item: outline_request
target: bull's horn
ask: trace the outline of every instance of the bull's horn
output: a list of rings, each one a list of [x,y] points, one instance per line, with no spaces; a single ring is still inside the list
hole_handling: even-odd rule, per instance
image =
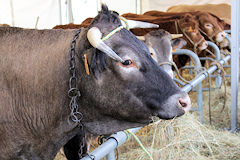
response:
[[[121,57],[120,57],[108,46],[101,40],[102,34],[100,30],[96,27],[93,27],[88,30],[87,35],[88,40],[93,47],[96,48],[105,53],[110,57],[115,60],[122,62],[124,62]]]
[[[171,34],[171,39],[175,39],[178,38],[183,37],[183,34]]]
[[[128,20],[123,17],[120,17],[120,19],[122,23],[122,25],[128,29],[137,28],[159,28],[159,25],[151,23],[139,21],[132,20]]]
[[[143,36],[136,36],[139,40],[144,41],[145,41],[145,37]]]

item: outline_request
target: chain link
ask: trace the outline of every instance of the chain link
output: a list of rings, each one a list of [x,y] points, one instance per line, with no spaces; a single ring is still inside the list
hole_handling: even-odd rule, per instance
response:
[[[70,112],[70,117],[73,122],[77,123],[79,128],[80,128],[80,132],[84,132],[83,130],[83,126],[81,122],[83,116],[81,112],[79,112],[79,107],[77,103],[77,99],[81,96],[81,94],[78,88],[77,82],[78,82],[76,71],[75,53],[76,41],[79,36],[79,34],[81,31],[81,29],[78,29],[76,33],[73,40],[71,42],[69,54],[70,56],[69,65],[70,63],[69,72],[70,73],[69,86],[68,95],[71,100],[70,101],[69,105],[71,113]],[[83,149],[85,145],[85,136],[83,136],[83,137],[80,144],[79,143],[80,147],[78,154],[81,159],[83,154]]]

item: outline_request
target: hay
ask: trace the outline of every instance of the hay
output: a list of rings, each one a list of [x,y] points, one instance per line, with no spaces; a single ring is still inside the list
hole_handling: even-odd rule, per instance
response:
[[[208,92],[203,92],[203,97],[204,119],[205,124],[203,125],[198,121],[199,117],[197,112],[190,113],[179,118],[169,121],[158,120],[155,123],[140,130],[137,134],[145,146],[152,155],[155,160],[195,160],[240,160],[240,133],[234,135],[225,129],[230,127],[231,96],[230,83],[228,83],[227,90],[227,102],[226,107],[223,112],[220,112],[223,106],[224,98],[224,87],[210,92],[211,93],[212,126],[209,125],[208,100],[209,102]],[[119,148],[119,160],[126,160],[133,159],[140,160],[147,160],[148,158],[146,154],[142,151],[134,139],[130,139],[130,141]],[[196,92],[191,92],[190,95],[193,107],[197,107],[196,96]],[[203,86],[208,86],[208,80],[204,80]],[[212,84],[214,84],[216,80],[212,80]],[[238,106],[240,111],[240,101]],[[240,118],[237,120],[240,124]],[[239,111],[238,117],[240,117],[240,113]],[[238,99],[240,100],[240,93]]]
[[[211,126],[205,125],[205,126],[199,123],[195,115],[189,113],[182,117],[174,120],[168,121],[159,120],[150,126],[143,128],[143,132],[148,134],[142,134],[140,129],[139,137],[145,146],[152,155],[155,160],[159,160],[160,159],[165,160],[167,159],[188,160],[192,159],[197,160],[210,160],[214,159],[229,160],[235,160],[240,159],[240,141],[239,134],[237,135],[231,133],[227,131],[219,131]],[[134,139],[130,139],[130,142],[125,144],[119,148],[119,159],[122,160],[136,159],[139,160],[146,160],[148,159],[147,155],[143,152],[135,142]]]

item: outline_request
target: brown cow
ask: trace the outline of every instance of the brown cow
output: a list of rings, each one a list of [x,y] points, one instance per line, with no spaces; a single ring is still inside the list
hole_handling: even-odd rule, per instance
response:
[[[206,39],[210,40],[216,43],[218,43],[222,42],[225,37],[225,34],[224,29],[230,29],[230,26],[224,21],[219,18],[215,15],[211,13],[207,12],[200,11],[194,12],[188,12],[174,13],[164,12],[153,10],[151,11],[145,12],[144,15],[150,16],[161,17],[159,18],[181,19],[184,15],[189,14],[193,15],[199,24],[200,32],[204,35]]]
[[[89,18],[85,19],[79,26],[79,24],[75,24],[71,23],[63,25],[58,25],[52,28],[55,29],[77,29],[82,27],[87,28],[90,24],[93,19],[94,18]]]
[[[167,12],[187,12],[202,11],[206,11],[212,13],[225,21],[229,24],[231,24],[231,6],[228,4],[223,3],[221,4],[212,4],[194,5],[182,5],[172,6],[167,9]]]

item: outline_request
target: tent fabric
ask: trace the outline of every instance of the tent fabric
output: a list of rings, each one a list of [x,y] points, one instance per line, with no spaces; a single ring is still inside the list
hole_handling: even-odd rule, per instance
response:
[[[38,18],[37,29],[45,29],[52,28],[56,25],[59,25],[61,21],[64,24],[68,23],[68,15],[66,2],[69,0],[0,0],[0,24],[8,24],[12,26],[22,27],[27,28],[35,28],[36,23]],[[100,9],[100,3],[104,3],[108,5],[109,9],[117,11],[119,14],[128,13],[126,12],[136,13],[137,7],[137,0],[82,0],[72,0],[72,5],[73,17],[74,23],[79,24],[84,20],[89,17],[95,17]],[[232,0],[168,0],[139,0],[141,3],[140,9],[142,14],[143,13],[149,10],[158,10],[165,11],[168,7],[179,4],[201,4],[210,3],[214,4],[219,3],[225,3],[230,4]],[[59,3],[60,1],[61,7],[59,7]],[[60,15],[60,9],[61,8],[61,18]],[[11,1],[12,3],[12,9],[11,6]]]
[[[38,28],[50,28],[59,22],[59,18],[58,1],[56,0],[12,0],[13,15],[12,17],[10,3],[11,0],[0,0],[0,24],[8,24],[12,26],[24,27],[29,28],[35,28],[36,22],[39,16],[38,24]]]

